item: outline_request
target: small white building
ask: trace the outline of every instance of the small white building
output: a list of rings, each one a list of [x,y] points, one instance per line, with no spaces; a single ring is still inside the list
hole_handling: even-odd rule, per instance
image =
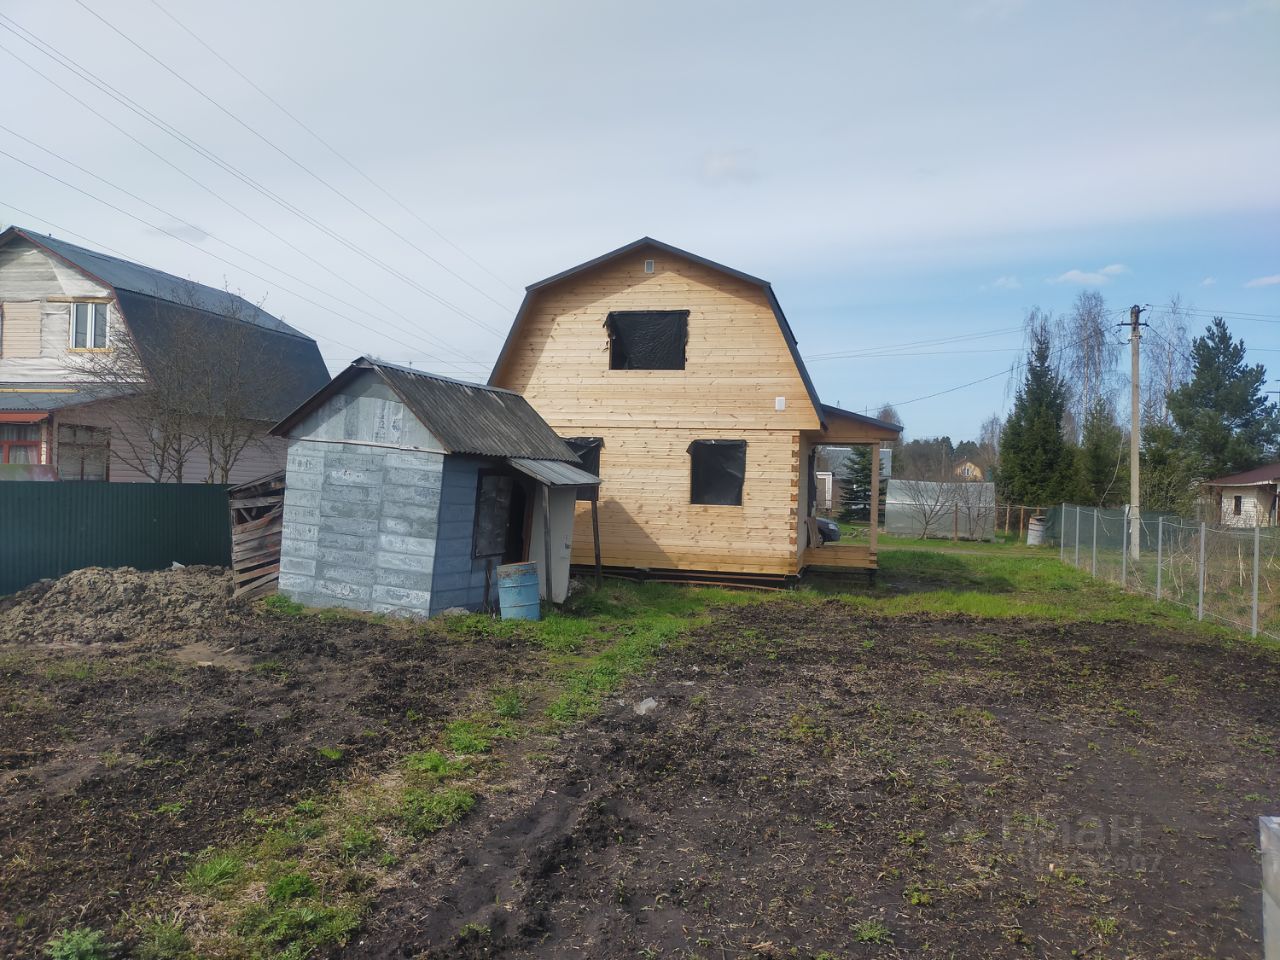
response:
[[[1211,508],[1217,512],[1217,521],[1224,526],[1249,528],[1257,526],[1274,526],[1277,522],[1277,486],[1280,481],[1280,463],[1272,463],[1247,471],[1211,480],[1206,483]]]

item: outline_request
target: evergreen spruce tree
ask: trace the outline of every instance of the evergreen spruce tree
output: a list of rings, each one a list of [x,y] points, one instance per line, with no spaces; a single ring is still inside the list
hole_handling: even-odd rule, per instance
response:
[[[1167,402],[1182,452],[1194,477],[1206,479],[1247,470],[1274,457],[1280,433],[1280,415],[1275,404],[1268,402],[1262,388],[1267,376],[1264,365],[1246,365],[1244,341],[1235,342],[1221,317],[1215,317],[1204,334],[1192,342],[1193,373],[1191,380],[1169,394]]]
[[[1047,505],[1069,499],[1075,485],[1075,457],[1063,438],[1063,419],[1067,398],[1065,386],[1050,363],[1050,334],[1046,324],[1039,324],[1031,330],[1031,346],[1025,379],[1016,396],[1013,409],[1002,433],[999,474],[1004,497],[1011,502],[1029,505]]]
[[[1129,473],[1126,434],[1116,422],[1110,406],[1100,399],[1095,401],[1087,413],[1082,433],[1082,443],[1077,452],[1077,496],[1081,503],[1097,506],[1113,506],[1123,504],[1128,498]]]
[[[1192,461],[1183,450],[1175,427],[1153,417],[1144,422],[1142,429],[1140,480],[1141,503],[1143,510],[1187,516],[1192,516],[1196,494],[1195,474]]]
[[[841,486],[841,507],[839,519],[844,522],[866,522],[870,517],[871,471],[871,449],[865,446],[856,446],[851,448],[845,462],[840,480]]]

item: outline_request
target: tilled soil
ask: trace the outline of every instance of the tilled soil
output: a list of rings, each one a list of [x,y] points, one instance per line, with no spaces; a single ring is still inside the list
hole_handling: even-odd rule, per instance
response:
[[[178,596],[217,598],[222,575],[212,571],[173,571],[123,591],[119,608],[101,602],[91,617],[85,594],[60,583],[19,597],[0,618],[12,643],[0,645],[0,956],[35,956],[53,929],[78,922],[105,928],[185,869],[187,855],[238,835],[253,810],[269,809],[321,789],[428,733],[479,688],[521,678],[529,668],[519,641],[461,642],[431,627],[318,616],[283,618],[221,599],[222,613],[210,615],[188,608],[165,628],[146,599],[179,584]],[[19,628],[42,600],[49,630],[33,635]],[[85,622],[112,624],[87,641],[74,630]],[[49,603],[61,593],[82,598],[80,606]],[[100,585],[86,592],[100,598],[115,588]],[[327,759],[320,749],[341,750],[340,759]]]
[[[1256,958],[1260,952],[1256,816],[1280,808],[1280,670],[1275,657],[1247,645],[1128,626],[1054,626],[958,619],[866,620],[835,601],[817,606],[782,602],[725,613],[566,742],[534,788],[483,803],[465,823],[424,850],[405,885],[383,896],[366,930],[341,953],[345,957],[977,957]],[[658,708],[641,716],[634,706],[649,696]]]

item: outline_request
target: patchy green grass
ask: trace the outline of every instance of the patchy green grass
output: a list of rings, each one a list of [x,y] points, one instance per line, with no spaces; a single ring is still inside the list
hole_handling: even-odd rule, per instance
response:
[[[227,888],[240,877],[244,865],[242,859],[231,854],[210,852],[206,857],[190,867],[186,874],[185,881],[188,888],[196,892],[211,893]]]
[[[474,807],[476,796],[463,788],[445,787],[432,790],[412,789],[405,792],[401,805],[400,814],[404,827],[411,836],[422,838],[458,821]]]

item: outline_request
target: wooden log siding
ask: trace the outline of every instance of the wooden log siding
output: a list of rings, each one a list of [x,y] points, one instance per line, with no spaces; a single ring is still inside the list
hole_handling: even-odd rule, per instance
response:
[[[252,598],[275,592],[278,584],[283,526],[283,512],[285,481],[284,473],[280,472],[229,490],[232,530],[232,562],[235,597]]]
[[[759,287],[683,258],[641,250],[536,293],[509,355],[495,375],[494,384],[521,392],[561,436],[603,436],[599,517],[602,563],[606,566],[790,575],[797,572],[801,552],[797,541],[801,432],[819,429],[819,420],[766,296]],[[611,310],[690,310],[685,370],[610,370],[605,318]],[[742,439],[748,443],[742,506],[690,504],[689,443],[697,439]],[[589,503],[577,505],[572,561],[583,566],[595,563]],[[655,259],[655,272],[644,273],[644,260]],[[776,409],[776,397],[785,397],[783,410]]]

